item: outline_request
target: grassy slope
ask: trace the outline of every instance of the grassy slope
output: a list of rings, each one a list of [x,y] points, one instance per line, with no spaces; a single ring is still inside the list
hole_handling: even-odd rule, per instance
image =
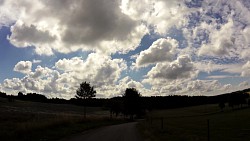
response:
[[[250,108],[240,110],[236,110],[232,111],[231,109],[227,108],[224,112],[220,112],[218,105],[204,105],[202,106],[167,110],[155,111],[148,116],[153,118],[152,122],[149,117],[148,120],[140,123],[139,127],[145,137],[151,140],[155,140],[184,141],[203,141],[207,140],[207,118],[210,122],[210,141],[224,141],[222,140],[230,141],[250,141]],[[161,129],[161,117],[164,117],[163,124],[163,129]]]
[[[120,120],[110,120],[108,117],[108,111],[105,111],[100,108],[87,108],[87,119],[83,119],[83,107],[71,105],[50,104],[33,102],[20,101],[16,100],[15,102],[8,102],[7,99],[0,98],[0,141],[16,141],[14,140],[22,141],[33,140],[31,141],[42,140],[56,140],[72,134],[78,133],[83,131],[89,129],[106,125],[114,124],[123,122]]]

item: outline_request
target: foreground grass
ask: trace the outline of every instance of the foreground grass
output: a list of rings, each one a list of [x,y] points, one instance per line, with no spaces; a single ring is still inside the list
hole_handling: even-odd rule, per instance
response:
[[[107,111],[101,110],[101,108],[88,108],[89,112],[88,117],[84,120],[82,113],[83,109],[80,107],[72,105],[64,105],[50,104],[31,102],[16,101],[12,103],[8,103],[6,99],[0,99],[0,141],[39,141],[43,140],[50,141],[58,140],[71,135],[82,132],[86,130],[103,126],[122,123],[124,121],[120,119],[115,119],[111,120],[108,118]]]
[[[151,113],[146,120],[139,123],[139,128],[142,133],[144,137],[152,141],[159,141],[163,140],[176,141],[204,141],[208,140],[208,125],[207,121],[209,118],[209,137],[211,141],[220,141],[224,140],[231,141],[250,141],[250,109],[248,108],[239,110],[235,110],[227,109],[223,112],[218,109],[217,105],[206,105],[204,106],[200,106],[185,108],[167,110],[155,111]]]

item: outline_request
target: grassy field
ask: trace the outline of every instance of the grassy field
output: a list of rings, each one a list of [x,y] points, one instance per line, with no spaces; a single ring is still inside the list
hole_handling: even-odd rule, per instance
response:
[[[87,117],[85,120],[83,117],[83,107],[76,106],[72,105],[62,104],[49,104],[45,103],[33,102],[21,101],[15,100],[15,102],[8,102],[8,100],[0,97],[0,141],[7,141],[39,141],[43,140],[44,141],[57,140],[73,134],[81,132],[85,130],[102,126],[121,123],[125,121],[119,119],[113,120],[109,120],[109,111],[104,110],[100,107],[95,108],[91,107],[87,107]]]
[[[247,108],[239,110],[233,110],[227,107],[222,113],[217,105],[204,105],[202,106],[198,106],[185,108],[165,110],[154,111],[148,114],[148,118],[144,121],[140,122],[139,128],[146,139],[153,141],[160,141],[164,140],[173,141],[208,141],[208,119],[209,121],[209,137],[210,141],[250,141],[250,108]]]

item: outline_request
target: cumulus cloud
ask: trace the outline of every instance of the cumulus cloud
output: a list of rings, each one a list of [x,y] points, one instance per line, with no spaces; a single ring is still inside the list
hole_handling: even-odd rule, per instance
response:
[[[198,73],[202,71],[212,75],[215,71],[223,74],[209,76],[204,79],[217,79],[231,77],[249,77],[250,29],[250,9],[249,2],[242,0],[235,1],[219,0],[205,0],[201,1],[179,0],[172,1],[154,0],[123,0],[119,1],[105,0],[86,0],[82,1],[74,0],[33,1],[25,0],[20,1],[6,0],[0,2],[0,27],[9,25],[11,34],[7,37],[10,43],[19,48],[33,47],[37,55],[52,55],[56,52],[65,53],[80,51],[91,51],[85,60],[80,57],[66,58],[58,60],[53,67],[37,66],[32,72],[32,64],[40,63],[40,60],[22,61],[16,64],[13,70],[27,75],[21,78],[6,79],[0,86],[2,88],[42,93],[71,97],[70,93],[74,93],[80,82],[87,81],[97,87],[98,95],[104,97],[121,95],[126,87],[134,87],[144,94],[148,95],[189,94],[215,93],[235,88],[230,84],[223,85],[217,80],[199,80]],[[130,57],[134,61],[132,68],[143,68],[137,72],[141,75],[147,74],[143,77],[139,76],[142,82],[126,76],[127,69],[131,63],[120,58],[112,59],[111,54],[127,53],[132,50],[137,54]],[[139,52],[135,50],[140,44],[144,45],[142,37],[146,35],[155,39],[160,37],[146,50]],[[145,89],[144,83],[150,84],[151,89]],[[247,84],[243,83],[239,87]]]
[[[45,95],[49,97],[56,97],[69,98],[74,97],[75,92],[81,82],[85,81],[89,82],[97,88],[98,94],[103,94],[102,98],[103,97],[115,96],[120,95],[117,92],[118,88],[122,90],[122,89],[126,87],[130,87],[143,88],[143,85],[139,82],[134,81],[128,78],[120,82],[117,81],[120,79],[121,74],[127,67],[126,62],[122,59],[113,59],[107,55],[95,53],[92,53],[88,55],[87,59],[83,59],[79,57],[74,57],[70,59],[61,59],[56,62],[54,67],[49,68],[47,67],[43,67],[39,65],[32,72],[31,69],[32,63],[29,61],[21,61],[16,65],[14,70],[27,74],[22,78],[5,79],[1,87],[3,89],[11,89],[15,92],[19,91],[40,93]],[[109,92],[104,90],[109,89]],[[119,87],[115,85],[119,84]]]
[[[187,16],[190,12],[190,11],[183,1],[179,0],[172,1],[152,0],[153,1],[144,0],[140,1],[132,0],[123,0],[121,6],[122,12],[128,15],[132,18],[135,19],[139,19],[146,22],[147,24],[152,26],[156,32],[162,35],[165,35],[172,27],[176,27],[179,28],[183,26],[187,23]]]
[[[17,72],[20,72],[26,74],[30,72],[32,68],[32,62],[28,61],[21,61],[19,62],[15,65],[15,66],[13,70]]]
[[[241,76],[244,77],[249,77],[250,75],[250,61],[247,61],[242,67],[242,69]]]
[[[11,34],[8,38],[12,44],[18,47],[26,47],[31,46],[35,47],[35,52],[40,55],[52,55],[54,51],[65,53],[73,52],[79,50],[89,50],[107,53],[124,52],[135,49],[139,44],[141,39],[148,31],[144,24],[138,20],[133,19],[121,12],[119,1],[114,1],[110,0],[106,1],[90,0],[81,1],[75,0],[57,1],[18,1],[18,2],[10,0],[4,4],[4,7],[14,8],[14,11],[18,11],[14,17],[16,17],[15,24],[11,26]],[[19,5],[17,7],[13,5]]]
[[[240,83],[239,86],[240,87],[248,87],[249,85],[250,84],[246,81],[244,81]]]
[[[153,64],[161,62],[172,61],[174,58],[175,53],[177,46],[178,48],[178,43],[175,39],[167,38],[161,38],[153,42],[153,43],[148,49],[141,52],[140,53],[136,60],[135,66],[137,67],[146,66],[150,64]]]
[[[127,68],[127,66],[124,60],[120,59],[113,59],[112,60],[110,56],[94,53],[90,54],[89,54],[88,58],[85,61],[78,57],[76,57],[69,59],[63,59],[56,62],[55,66],[56,68],[72,74],[72,72],[74,73],[74,77],[78,78],[76,79],[84,80],[95,83],[97,86],[103,85],[106,83],[113,83],[119,79],[121,72]]]
[[[8,38],[12,44],[18,47],[25,47],[34,45],[44,43],[50,43],[56,40],[55,36],[51,36],[48,30],[43,31],[38,29],[37,28],[35,25],[26,26],[28,25],[20,24],[18,21],[13,27],[12,25],[11,31],[12,33],[10,37]]]
[[[232,19],[229,19],[227,23],[222,26],[221,27],[219,30],[215,29],[210,31],[209,38],[209,43],[207,44],[203,44],[199,50],[198,55],[202,55],[221,56],[228,55],[230,50],[234,47],[234,45],[235,39],[232,37],[234,30],[233,26],[234,24]],[[216,28],[215,26],[214,28]]]
[[[233,84],[225,84],[222,88],[223,89],[221,90],[230,91],[230,88],[231,90],[233,86],[231,85]]]
[[[10,79],[5,79],[2,85],[3,89],[4,88],[15,90],[22,90],[23,89],[23,85],[19,78],[14,78]]]
[[[174,61],[169,63],[170,62],[162,63],[157,63],[155,67],[154,67],[148,72],[147,77],[152,78],[162,79],[166,79],[175,80],[173,79],[191,78],[197,75],[195,72],[195,68],[193,63],[190,57],[186,55],[182,55],[177,58],[178,59]]]
[[[185,38],[187,39],[189,46],[193,53],[200,57],[205,57],[202,59],[207,59],[207,57],[214,58],[225,58],[230,59],[241,58],[246,59],[249,46],[248,29],[250,22],[250,17],[248,2],[242,0],[236,1],[232,1],[220,0],[222,1],[214,0],[210,0],[208,1],[202,1],[201,4],[196,3],[198,8],[193,9],[193,10],[189,16],[188,26],[183,29]],[[187,2],[191,7],[195,5],[190,2],[185,1]]]
[[[195,81],[191,81],[187,83],[187,90],[191,92],[194,91],[204,92],[208,92],[219,89],[221,86],[221,84],[216,80],[193,80]]]
[[[32,60],[33,65],[34,64],[37,64],[43,62],[41,60],[37,60],[36,59]]]

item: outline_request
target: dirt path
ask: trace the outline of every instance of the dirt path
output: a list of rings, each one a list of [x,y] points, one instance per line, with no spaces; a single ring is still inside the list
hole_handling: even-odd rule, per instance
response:
[[[136,126],[137,122],[131,122],[133,123],[128,123],[116,125],[104,127],[90,131],[85,132],[75,137],[67,138],[60,141],[142,141],[142,139],[139,134],[136,128]]]

